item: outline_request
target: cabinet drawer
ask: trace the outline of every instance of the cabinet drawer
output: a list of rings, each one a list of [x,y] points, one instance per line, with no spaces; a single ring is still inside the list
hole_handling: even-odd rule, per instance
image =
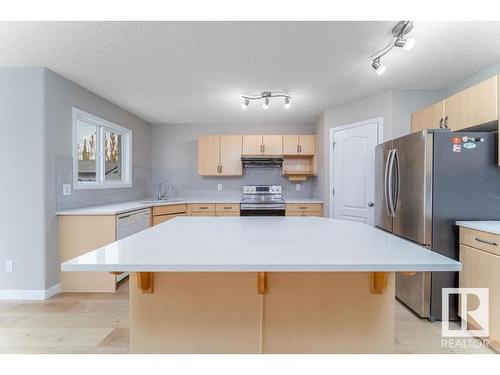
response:
[[[215,212],[216,205],[215,204],[207,203],[203,203],[199,204],[190,204],[187,206],[188,212],[197,211],[205,212],[207,211],[211,211]]]
[[[460,243],[466,245],[488,252],[496,255],[500,255],[500,235],[490,233],[472,229],[460,227]]]
[[[186,216],[186,214],[184,213],[182,214],[174,214],[162,215],[154,216],[153,219],[153,226],[164,222],[179,216]]]
[[[312,211],[321,212],[322,210],[322,204],[320,203],[315,203],[313,204],[286,204],[286,211],[296,211],[300,212],[305,211]]]
[[[177,205],[173,205],[157,206],[153,207],[153,216],[164,215],[174,214],[179,213],[185,213],[186,211],[186,204],[175,204]]]
[[[216,204],[216,208],[215,209],[217,214],[227,212],[233,212],[231,213],[238,212],[239,214],[240,209],[240,205],[238,204]]]

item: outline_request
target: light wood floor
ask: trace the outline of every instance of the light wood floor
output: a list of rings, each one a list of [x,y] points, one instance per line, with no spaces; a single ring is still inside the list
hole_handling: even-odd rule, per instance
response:
[[[0,353],[128,353],[128,283],[126,280],[118,289],[117,293],[62,293],[46,301],[0,301]],[[395,353],[494,353],[487,348],[473,349],[450,349],[441,347],[441,322],[432,323],[418,318],[400,303],[396,301]]]

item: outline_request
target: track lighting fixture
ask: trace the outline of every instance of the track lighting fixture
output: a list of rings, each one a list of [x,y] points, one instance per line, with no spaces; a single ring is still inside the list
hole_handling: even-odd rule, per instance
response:
[[[386,68],[385,66],[380,63],[380,59],[379,59],[372,61],[372,66],[375,70],[378,75],[382,75],[385,72]]]
[[[263,109],[267,110],[269,107],[269,98],[266,98],[262,106]]]
[[[381,58],[385,55],[395,47],[403,48],[405,50],[409,51],[414,47],[416,42],[414,38],[405,38],[406,35],[412,31],[413,25],[413,21],[401,21],[392,29],[393,39],[391,43],[387,46],[372,56],[372,66],[375,71],[379,76],[385,72],[386,68],[381,62]]]
[[[291,100],[291,95],[285,93],[277,92],[275,93],[271,92],[265,91],[258,95],[242,95],[243,102],[240,107],[245,111],[251,100],[264,100],[263,105],[262,103],[262,108],[266,110],[269,109],[270,99],[271,98],[281,97],[284,98],[284,108],[289,109],[291,106],[290,102]]]

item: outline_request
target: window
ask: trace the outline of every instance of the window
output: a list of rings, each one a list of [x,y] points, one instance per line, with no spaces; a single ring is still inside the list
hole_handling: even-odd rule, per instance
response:
[[[85,189],[131,187],[131,152],[132,134],[130,130],[73,107],[74,149],[74,189]]]

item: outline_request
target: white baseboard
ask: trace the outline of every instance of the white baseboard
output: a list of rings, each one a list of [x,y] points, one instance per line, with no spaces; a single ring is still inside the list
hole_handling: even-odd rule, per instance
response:
[[[57,294],[61,291],[61,284],[57,284],[45,290],[0,290],[0,300],[45,300]]]

